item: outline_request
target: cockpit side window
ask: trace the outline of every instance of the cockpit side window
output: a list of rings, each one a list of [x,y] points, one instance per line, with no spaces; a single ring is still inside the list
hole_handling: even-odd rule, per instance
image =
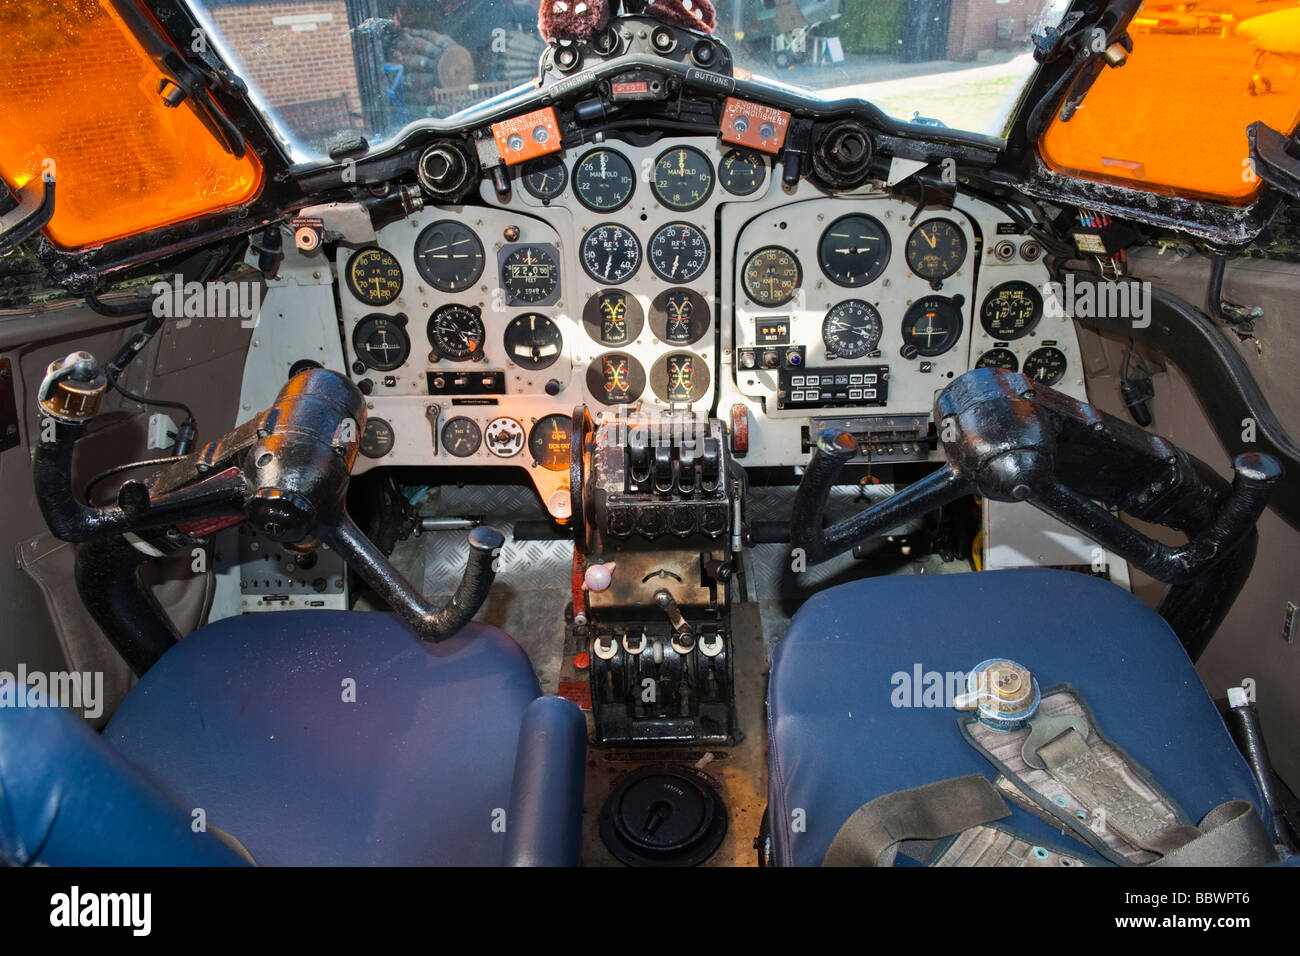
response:
[[[1154,3],[1147,0],[1129,28],[1134,48],[1123,67],[1104,70],[1068,123],[1055,118],[1038,145],[1045,162],[1057,172],[1168,193],[1241,203],[1251,200],[1262,185],[1250,164],[1246,129],[1258,120],[1284,133],[1293,132],[1300,117],[1300,8],[1291,0],[1220,0],[1207,4]]]

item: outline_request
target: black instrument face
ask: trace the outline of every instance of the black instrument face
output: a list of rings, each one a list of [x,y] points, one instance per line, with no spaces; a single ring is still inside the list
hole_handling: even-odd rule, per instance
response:
[[[471,456],[477,452],[482,442],[482,433],[476,422],[466,417],[456,417],[447,421],[441,431],[441,438],[444,449],[453,456],[463,458]]]
[[[641,395],[646,385],[646,375],[638,361],[632,356],[618,352],[599,355],[589,364],[586,375],[587,391],[605,405],[615,405],[635,402]]]
[[[481,360],[485,331],[479,308],[453,304],[441,307],[433,313],[427,324],[427,333],[430,344],[440,358],[454,361]]]
[[[984,299],[980,314],[981,325],[992,338],[1001,341],[1015,340],[1029,334],[1039,322],[1043,313],[1043,300],[1040,292],[1029,282],[1016,280],[1003,283],[992,289]]]
[[[484,266],[484,249],[477,235],[467,226],[454,220],[443,220],[426,227],[417,237],[415,248],[415,261],[421,276],[438,290],[446,292],[461,292],[473,285],[482,274]]]
[[[757,304],[767,307],[777,307],[793,299],[802,281],[802,271],[798,259],[789,251],[780,247],[772,246],[760,249],[751,255],[745,262],[742,273],[742,284],[748,297]]]
[[[395,443],[395,434],[389,422],[384,419],[372,416],[368,418],[359,443],[359,450],[362,455],[368,458],[375,459],[382,458],[391,452]]]
[[[378,248],[361,249],[352,255],[345,268],[347,286],[354,296],[366,305],[381,306],[391,303],[399,296],[403,286],[403,273],[400,265],[394,256],[386,250]]]
[[[686,211],[696,208],[704,203],[712,192],[714,184],[714,175],[712,167],[706,156],[698,150],[690,147],[681,146],[672,148],[659,155],[655,163],[652,191],[661,204],[674,211]]]
[[[699,294],[687,289],[670,289],[657,294],[651,305],[650,320],[652,331],[659,340],[676,345],[691,344],[703,337],[710,329],[710,311],[706,300]]]
[[[563,336],[558,326],[547,316],[536,313],[529,313],[517,317],[510,322],[505,330],[504,341],[506,352],[511,361],[522,368],[535,371],[549,367],[559,358],[563,350]]]
[[[1047,386],[1055,386],[1064,376],[1067,369],[1067,358],[1059,348],[1046,346],[1035,350],[1025,360],[1023,371],[1026,377]]]
[[[722,158],[719,168],[719,180],[724,190],[736,196],[747,196],[753,194],[762,186],[766,176],[766,162],[759,154],[743,149],[732,149]]]
[[[685,404],[699,401],[709,389],[710,377],[707,362],[691,352],[676,352],[665,356],[655,367],[650,380],[651,388],[660,399],[673,404]]]
[[[589,298],[584,308],[583,321],[589,336],[605,345],[626,345],[636,340],[641,334],[644,324],[644,314],[638,301],[631,294],[619,289],[609,289]]]
[[[823,234],[819,246],[819,262],[827,277],[836,284],[847,287],[860,287],[877,279],[884,271],[889,261],[891,248],[888,234],[880,221],[865,214],[851,214],[834,221]]]
[[[838,304],[828,311],[822,326],[822,335],[827,354],[838,358],[853,359],[860,358],[877,348],[883,334],[883,323],[879,312],[870,304],[862,300],[848,300]]]
[[[976,362],[976,368],[986,368],[990,367],[1003,369],[1008,371],[1015,372],[1019,370],[1019,362],[1015,354],[1008,348],[998,347],[985,351]]]
[[[917,226],[909,236],[906,251],[906,261],[914,273],[922,278],[935,282],[948,278],[960,268],[966,258],[967,246],[965,235],[957,224],[947,219],[933,219]]]
[[[353,330],[352,341],[355,355],[365,366],[376,371],[392,371],[400,367],[408,358],[410,351],[410,340],[402,323],[389,316],[373,315],[361,320]]]
[[[902,326],[902,336],[904,344],[914,346],[920,356],[933,357],[943,354],[956,345],[962,334],[964,324],[961,308],[950,299],[935,294],[916,301],[905,313]]]
[[[599,282],[607,284],[617,284],[625,281],[635,274],[641,263],[642,252],[639,240],[631,230],[617,224],[602,224],[591,229],[583,239],[580,252],[582,264],[588,275]]]
[[[547,301],[555,296],[559,283],[559,269],[557,252],[554,246],[541,244],[518,247],[511,251],[502,263],[501,278],[507,305],[529,305]]]
[[[525,166],[521,177],[525,190],[537,199],[548,202],[564,192],[567,181],[567,172],[561,159],[553,154],[531,161]]]
[[[635,188],[635,173],[629,160],[619,153],[609,148],[597,148],[585,154],[574,167],[573,178],[574,191],[580,203],[590,210],[602,213],[612,212],[620,208],[630,200]]]
[[[666,281],[677,283],[684,283],[692,281],[704,273],[709,261],[709,243],[704,234],[695,226],[685,222],[674,222],[661,227],[653,234],[649,244],[649,259],[651,267],[655,274]]]
[[[550,471],[567,471],[570,466],[570,454],[572,439],[572,426],[570,417],[562,414],[551,414],[537,421],[531,429],[528,440],[529,450],[535,462],[541,467]]]

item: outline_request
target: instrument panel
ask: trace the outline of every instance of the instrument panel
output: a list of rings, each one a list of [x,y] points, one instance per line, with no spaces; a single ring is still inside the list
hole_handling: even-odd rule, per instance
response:
[[[378,230],[375,243],[340,247],[337,255],[344,347],[350,372],[368,399],[371,416],[359,468],[388,464],[513,465],[527,467],[553,516],[567,518],[568,418],[580,402],[598,416],[636,405],[748,417],[749,443],[741,462],[764,465],[803,465],[819,428],[892,416],[913,426],[927,422],[935,394],[957,375],[981,363],[1013,368],[1082,397],[1082,377],[1072,324],[1055,313],[1031,239],[1010,233],[997,210],[960,195],[954,209],[926,209],[882,193],[827,194],[806,180],[784,189],[769,157],[701,136],[640,146],[612,139],[536,159],[512,170],[512,191],[503,198],[484,181],[478,205],[426,208]],[[933,454],[916,434],[880,455],[917,459]]]

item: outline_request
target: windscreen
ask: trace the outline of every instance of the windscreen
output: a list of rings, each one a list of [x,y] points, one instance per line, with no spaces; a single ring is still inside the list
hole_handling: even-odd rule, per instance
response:
[[[323,160],[331,143],[363,134],[374,148],[410,122],[428,117],[444,118],[535,80],[544,45],[537,28],[537,0],[191,0],[218,47],[251,87],[257,102],[289,144],[294,161]],[[719,0],[717,33],[732,49],[738,76],[770,79],[831,99],[859,96],[898,118],[1000,137],[1035,69],[1030,36],[1059,21],[1068,0]]]

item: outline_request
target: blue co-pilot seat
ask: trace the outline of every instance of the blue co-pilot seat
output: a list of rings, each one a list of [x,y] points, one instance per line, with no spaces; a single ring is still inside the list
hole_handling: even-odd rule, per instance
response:
[[[935,576],[890,576],[849,583],[817,594],[800,609],[774,653],[769,690],[769,807],[773,864],[819,866],[836,832],[856,809],[878,796],[974,772],[993,779],[993,766],[962,738],[956,711],[942,707],[897,707],[895,674],[966,671],[990,657],[1012,658],[1032,670],[1044,691],[1057,683],[1071,683],[1090,705],[1103,732],[1146,769],[1195,822],[1223,801],[1246,798],[1268,820],[1258,787],[1175,635],[1160,617],[1118,586],[1078,573],[1038,568]],[[1003,824],[1098,861],[1099,855],[1023,810],[1016,808]]]
[[[574,864],[578,863],[586,725],[576,706],[558,698],[542,696],[529,659],[510,636],[476,622],[437,646],[421,643],[397,618],[377,613],[315,611],[260,614],[228,619],[202,629],[172,648],[136,685],[99,739],[65,710],[0,711],[0,853],[14,863],[163,864],[241,862],[241,858],[209,833],[193,834],[196,809],[209,825],[235,838],[260,865],[427,865]]]

